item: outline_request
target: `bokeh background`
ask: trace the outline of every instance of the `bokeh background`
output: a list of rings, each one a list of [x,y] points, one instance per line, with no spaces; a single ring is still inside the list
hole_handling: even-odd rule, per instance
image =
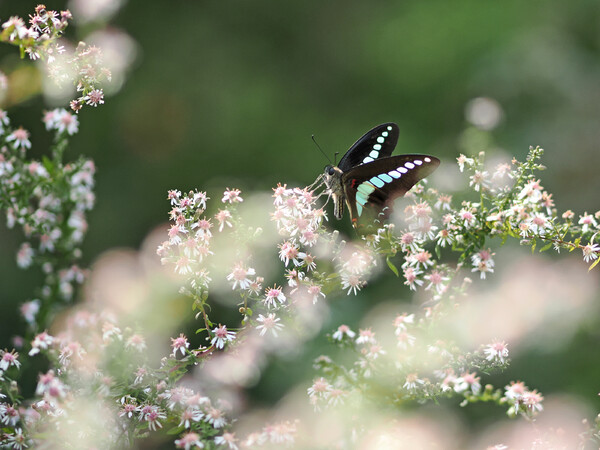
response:
[[[452,192],[465,187],[452,184],[455,157],[466,148],[493,147],[490,158],[523,158],[530,145],[541,145],[546,149],[543,186],[553,193],[559,211],[594,212],[600,209],[600,3],[594,0],[501,1],[446,0],[382,2],[332,1],[277,2],[264,0],[219,2],[194,0],[148,1],[76,0],[45,3],[51,9],[71,8],[76,24],[68,29],[67,37],[73,41],[104,37],[114,44],[117,81],[104,106],[80,113],[80,132],[73,140],[67,159],[83,154],[97,163],[97,205],[89,217],[89,230],[84,247],[86,265],[111,248],[138,248],[150,231],[167,220],[166,190],[200,188],[216,199],[225,186],[252,190],[269,190],[279,182],[303,186],[311,183],[327,163],[309,138],[313,133],[327,154],[342,153],[371,126],[388,121],[397,122],[402,130],[396,152],[437,154],[444,162],[438,181]],[[596,314],[583,314],[565,334],[541,334],[554,344],[549,347],[532,345],[517,354],[509,371],[492,379],[498,386],[518,376],[546,394],[567,393],[598,411],[600,319]],[[0,47],[0,69],[8,75],[16,93],[4,101],[13,122],[32,131],[33,157],[44,155],[49,139],[40,122],[42,109],[56,106],[57,100],[45,95],[42,81],[31,62],[19,60],[16,48]],[[17,270],[14,257],[20,238],[19,231],[5,229],[4,219],[0,225],[0,347],[10,347],[10,338],[21,328],[17,305],[32,296],[39,274]],[[249,395],[256,404],[270,405],[288,391],[292,382],[311,378],[310,359],[323,351],[321,339],[292,361],[274,359]],[[598,271],[588,274],[581,263],[579,285],[590,286],[591,293],[568,288],[556,299],[542,286],[558,272],[531,269],[531,284],[514,292],[510,271],[478,289],[508,289],[513,316],[519,317],[537,286],[550,302],[573,301],[572,296],[590,295],[589,306],[600,302],[597,292]],[[333,302],[330,326],[346,322],[356,328],[374,302],[396,295],[397,285],[375,286],[361,297]],[[481,133],[469,125],[464,113],[470,101],[480,96],[495,100],[503,115],[492,131]],[[0,19],[31,13],[38,2],[26,0],[0,0]],[[483,406],[458,410],[474,426],[504,415],[498,408]],[[500,251],[498,265],[510,270],[528,249]],[[553,267],[554,261],[581,260],[580,256],[544,257],[536,267]]]

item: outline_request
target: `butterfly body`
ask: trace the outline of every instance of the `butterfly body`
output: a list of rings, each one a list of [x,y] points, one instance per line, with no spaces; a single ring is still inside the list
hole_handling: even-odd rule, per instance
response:
[[[338,219],[342,219],[345,202],[349,209],[353,226],[358,227],[359,220],[368,225],[386,218],[391,214],[394,199],[402,196],[418,182],[436,169],[440,161],[433,156],[414,154],[390,156],[397,143],[399,130],[396,124],[386,123],[373,128],[357,141],[344,155],[338,166],[328,165],[323,175],[326,186],[334,204],[334,216]]]

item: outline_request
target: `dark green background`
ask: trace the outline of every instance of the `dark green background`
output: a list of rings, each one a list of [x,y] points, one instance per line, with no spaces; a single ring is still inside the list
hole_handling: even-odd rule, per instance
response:
[[[571,208],[578,214],[600,210],[600,151],[600,3],[594,0],[561,1],[481,0],[379,1],[235,1],[165,0],[127,3],[110,23],[127,31],[139,45],[138,57],[121,92],[96,109],[87,109],[80,114],[81,126],[67,156],[74,159],[79,153],[93,158],[97,166],[97,206],[89,216],[90,227],[83,250],[88,263],[110,247],[138,247],[150,229],[167,220],[167,189],[221,189],[226,186],[268,190],[279,182],[302,186],[311,183],[326,163],[309,139],[313,132],[327,153],[342,152],[369,127],[385,121],[396,121],[402,130],[397,152],[420,152],[438,155],[450,165],[461,149],[465,104],[475,96],[493,97],[504,107],[504,121],[494,132],[495,142],[509,154],[522,158],[530,145],[542,145],[546,150],[543,185],[553,194],[559,211]],[[547,393],[565,390],[593,401],[599,388],[600,366],[597,362],[598,334],[590,324],[559,354],[529,354],[517,360],[500,382],[516,376]],[[0,347],[10,346],[8,338],[20,329],[16,305],[31,297],[37,275],[16,270],[13,258],[21,235],[5,229],[3,223],[0,227],[1,316]],[[39,96],[10,108],[11,120],[33,131],[34,156],[42,155],[46,141],[39,120],[44,104]],[[280,373],[311,372],[307,364],[300,369],[276,362],[254,394],[259,401],[272,402],[287,388]],[[31,13],[37,1],[0,1],[0,19]],[[1,47],[0,69],[9,71],[18,64],[16,48]],[[359,303],[345,308],[343,320],[353,323],[369,307]],[[69,29],[68,37],[80,40],[92,27]],[[46,3],[49,9],[65,8],[64,2]],[[315,348],[307,352],[317,354],[323,349]],[[548,365],[552,371],[536,369]]]

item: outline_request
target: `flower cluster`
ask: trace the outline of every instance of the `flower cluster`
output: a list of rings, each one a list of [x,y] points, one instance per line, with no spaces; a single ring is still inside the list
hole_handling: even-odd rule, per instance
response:
[[[11,429],[0,436],[0,444],[23,448],[50,442],[60,445],[73,443],[70,430],[75,426],[87,436],[88,441],[104,448],[118,447],[150,431],[158,431],[166,426],[179,428],[183,436],[174,442],[177,448],[190,448],[190,441],[200,448],[212,442],[217,445],[236,438],[229,430],[231,420],[227,418],[228,403],[218,400],[214,401],[196,390],[177,384],[187,365],[195,362],[193,354],[178,359],[175,351],[168,357],[163,358],[159,368],[148,365],[146,340],[143,335],[128,328],[122,329],[111,315],[83,309],[69,315],[66,329],[58,336],[52,336],[46,332],[39,333],[28,346],[30,356],[45,355],[53,364],[53,368],[39,375],[35,398],[22,404],[12,387],[14,378],[5,374],[16,374],[20,367],[19,354],[14,351],[0,351],[0,422]],[[254,438],[274,442],[278,439],[291,440],[295,431],[292,425],[281,424],[274,429],[257,434]],[[182,335],[172,340],[174,349],[187,347],[187,338]],[[46,433],[52,430],[66,430],[62,433]],[[21,447],[11,444],[18,441]]]
[[[27,240],[21,244],[17,256],[17,264],[22,268],[27,268],[35,264],[41,266],[46,276],[45,284],[39,294],[42,301],[58,298],[67,300],[72,299],[75,287],[83,282],[85,272],[75,264],[81,255],[80,246],[87,230],[86,213],[93,207],[95,199],[93,191],[95,166],[92,161],[83,159],[66,164],[61,160],[69,136],[77,132],[78,124],[77,118],[63,109],[56,109],[44,115],[45,126],[56,133],[56,140],[52,150],[52,157],[40,161],[28,159],[26,153],[31,147],[28,131],[22,128],[13,128],[5,111],[0,111],[1,122],[0,135],[0,205],[6,212],[8,229],[20,225]],[[23,314],[28,323],[33,324],[35,316],[40,308],[39,299],[36,303],[26,303],[23,307]]]
[[[61,36],[68,25],[68,21],[73,17],[68,10],[59,12],[48,9],[42,3],[35,8],[35,14],[30,17],[29,28],[21,17],[14,16],[2,24],[2,32],[0,35],[0,40],[19,46],[22,55],[26,54],[33,60],[41,58],[50,62],[56,59],[57,56],[65,51],[64,47],[58,44],[57,40]]]
[[[70,51],[59,41],[73,15],[68,10],[59,12],[47,9],[42,3],[35,8],[35,12],[30,18],[28,27],[22,18],[14,16],[2,24],[2,31],[0,35],[0,41],[19,46],[23,58],[26,54],[33,60],[39,59],[45,61],[48,74],[58,85],[72,84],[80,95],[70,103],[72,111],[77,112],[85,105],[96,106],[104,103],[104,92],[99,86],[103,83],[111,81],[111,71],[103,66],[102,53],[99,48],[80,42],[74,51]]]

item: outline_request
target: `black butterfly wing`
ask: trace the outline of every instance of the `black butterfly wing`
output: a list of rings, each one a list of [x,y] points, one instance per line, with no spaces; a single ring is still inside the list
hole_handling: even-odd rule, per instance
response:
[[[343,172],[347,172],[352,168],[361,164],[366,164],[376,160],[390,156],[394,149],[397,143],[399,134],[399,127],[394,123],[386,123],[375,127],[363,135],[346,153],[339,162],[338,166]]]
[[[392,210],[394,199],[405,195],[417,182],[431,174],[441,164],[438,158],[427,155],[408,154],[410,155],[400,155],[376,160],[367,164],[359,165],[343,174],[342,181],[346,201],[349,208],[353,225],[356,227],[360,221],[369,225],[374,221],[388,218]]]

